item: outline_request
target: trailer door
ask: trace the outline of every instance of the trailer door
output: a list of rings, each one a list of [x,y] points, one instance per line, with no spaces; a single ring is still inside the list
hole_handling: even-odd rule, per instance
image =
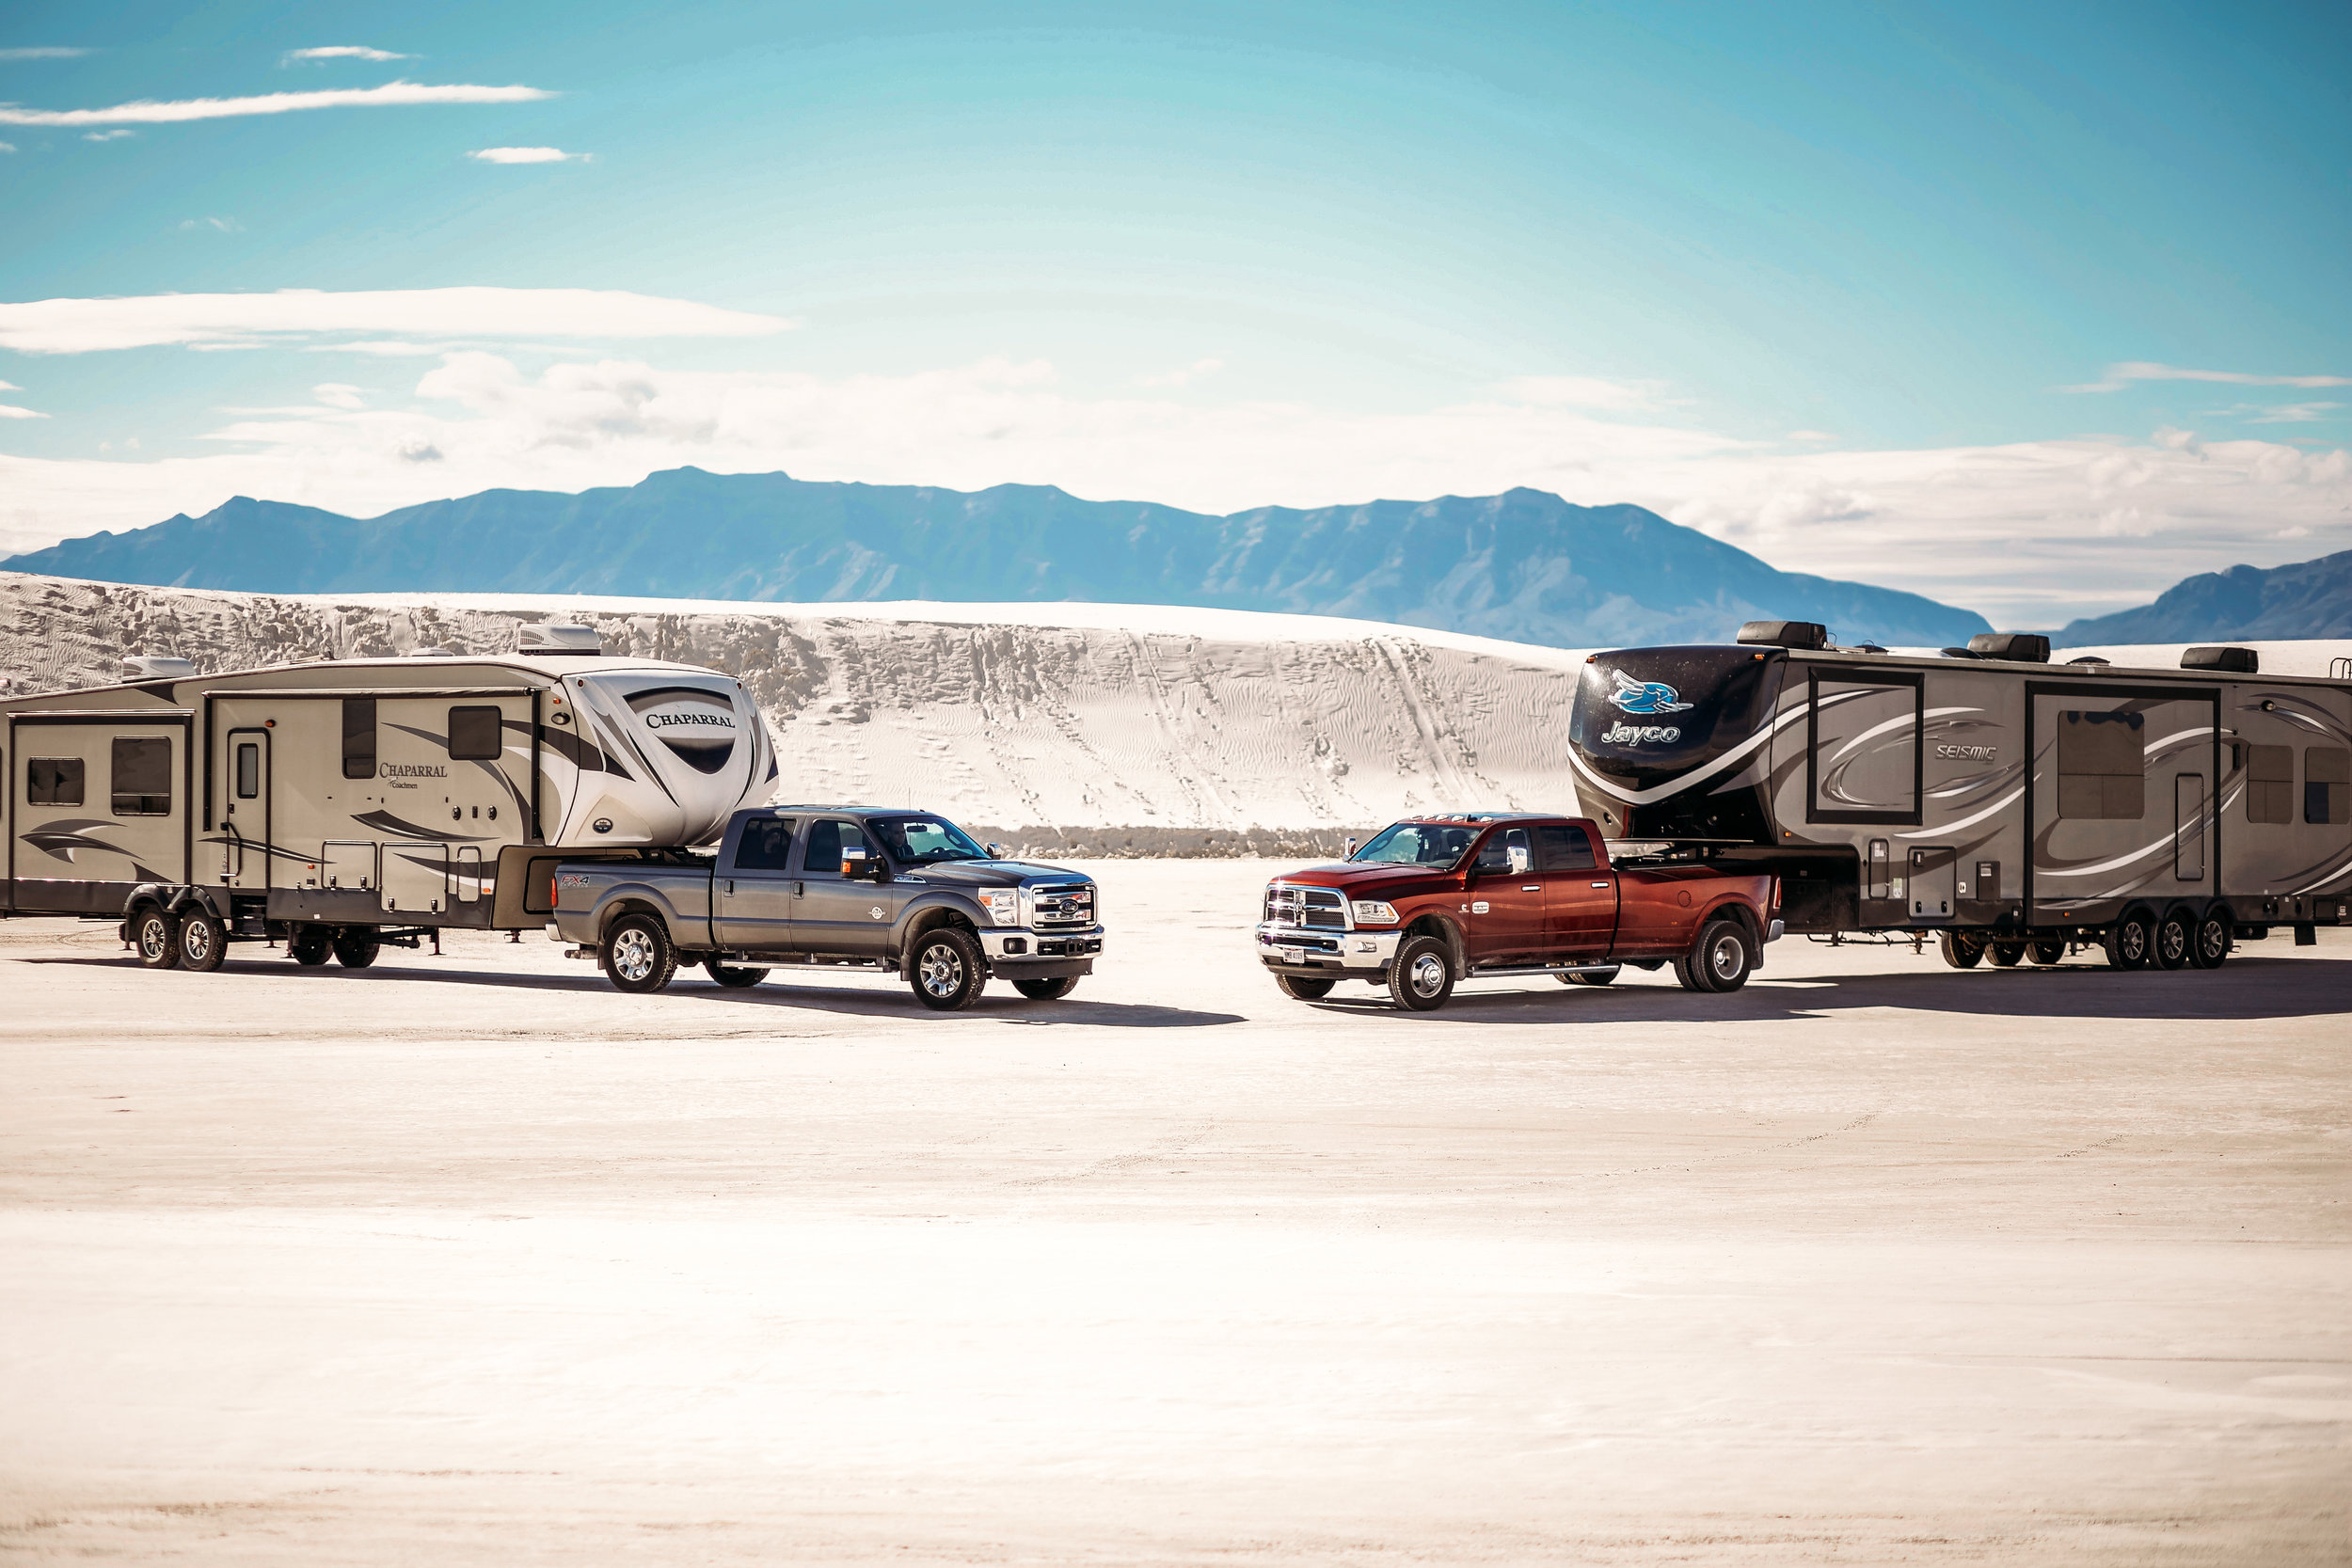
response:
[[[2026,689],[2032,752],[2028,785],[2030,849],[2027,864],[2027,920],[2032,925],[2106,923],[2135,902],[2160,908],[2170,899],[2204,895],[2213,891],[2213,788],[2218,736],[2218,691],[2211,689],[2035,682]]]
[[[241,727],[226,731],[217,765],[221,805],[217,834],[221,881],[235,892],[265,893],[270,883],[271,806],[271,730],[260,727]]]

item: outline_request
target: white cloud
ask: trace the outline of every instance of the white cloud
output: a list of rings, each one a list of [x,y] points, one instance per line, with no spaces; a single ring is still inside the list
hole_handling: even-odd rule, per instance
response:
[[[779,318],[621,291],[456,287],[437,289],[338,293],[289,290],[268,293],[180,294],[0,303],[0,347],[33,353],[77,353],[162,345],[246,347],[260,334],[407,333],[488,339],[557,338],[744,337],[784,330],[793,324]]]
[[[15,153],[18,150],[14,145],[4,141],[0,141],[0,153]]]
[[[0,420],[25,420],[49,418],[46,414],[19,406],[0,404]]]
[[[1148,388],[1175,388],[1184,386],[1200,377],[1211,374],[1224,368],[1224,360],[1215,357],[1204,357],[1179,369],[1155,374],[1148,374],[1136,378],[1136,385]]]
[[[285,62],[339,59],[356,59],[378,63],[417,58],[412,55],[389,52],[366,46],[343,45],[340,46],[320,46],[288,51],[284,57]]]
[[[209,434],[216,454],[137,464],[0,457],[0,544],[28,548],[65,534],[138,525],[249,493],[369,516],[401,504],[500,486],[566,490],[633,483],[648,471],[690,463],[719,471],[787,470],[802,478],[939,484],[972,490],[1003,482],[1055,483],[1084,497],[1161,500],[1204,511],[1492,493],[1524,483],[1588,504],[1637,501],[1789,569],[1912,589],[2025,629],[2146,600],[2182,577],[2248,560],[2266,564],[2352,547],[2352,455],[2253,440],[2203,440],[2187,432],[1934,450],[1789,451],[1712,433],[1504,397],[1407,412],[1370,415],[1277,402],[1187,403],[1166,397],[1082,398],[1064,393],[1050,365],[1004,359],[904,376],[823,377],[794,372],[675,371],[618,358],[558,364],[531,375],[498,355],[453,352],[421,376],[413,398],[352,408],[318,393],[320,405],[239,416]]]
[[[83,56],[91,53],[89,49],[78,47],[38,46],[0,49],[0,61],[14,61],[55,58],[71,58]]]
[[[397,82],[374,87],[276,93],[228,99],[199,99],[171,102],[139,101],[105,108],[52,111],[0,104],[0,123],[69,127],[89,125],[172,123],[339,107],[390,106],[457,103],[501,103],[538,101],[555,96],[549,91],[523,86],[429,85]]]
[[[2258,406],[2241,405],[2234,412],[2248,422],[2259,424],[2312,422],[2329,418],[2345,406],[2342,402],[2316,401],[2262,408]]]
[[[314,386],[312,389],[313,397],[323,405],[338,409],[356,410],[364,406],[363,388],[347,384],[327,383]]]
[[[467,156],[473,160],[497,165],[522,165],[557,163],[570,161],[590,161],[590,154],[569,153],[553,147],[497,147],[468,151]]]
[[[2352,386],[2352,378],[2331,375],[2279,375],[2178,368],[2152,362],[2122,362],[2108,366],[2099,382],[2055,388],[2065,393],[2103,393],[2118,391],[2134,383],[2185,381],[2252,386],[2276,386],[2310,388]]]
[[[215,216],[208,216],[203,218],[193,218],[183,220],[179,226],[183,231],[193,230],[207,227],[220,232],[242,232],[242,226],[233,219]]]
[[[94,143],[103,143],[135,136],[136,133],[126,128],[86,133],[82,139]]]
[[[1793,441],[1816,444],[1832,441],[1836,437],[1831,433],[1807,429],[1788,431],[1784,438]]]
[[[451,344],[423,344],[398,341],[372,340],[309,345],[305,352],[321,353],[356,353],[377,356],[401,357],[429,357],[450,351]]]
[[[1504,382],[1502,389],[1507,397],[1532,404],[1620,412],[1651,410],[1660,406],[1658,388],[1586,376],[1553,375],[1549,376],[1521,376]]]

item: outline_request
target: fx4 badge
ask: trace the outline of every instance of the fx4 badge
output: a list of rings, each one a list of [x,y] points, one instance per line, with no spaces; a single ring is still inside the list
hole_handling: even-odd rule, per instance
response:
[[[1611,675],[1616,689],[1606,699],[1625,713],[1636,715],[1657,715],[1689,710],[1694,705],[1680,701],[1677,689],[1665,683],[1637,681],[1621,671],[1612,671]]]

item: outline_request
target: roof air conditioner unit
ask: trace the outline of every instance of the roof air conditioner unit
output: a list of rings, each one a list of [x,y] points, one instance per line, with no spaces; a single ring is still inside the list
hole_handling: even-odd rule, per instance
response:
[[[1760,620],[1745,623],[1740,627],[1736,640],[1739,644],[1818,650],[1827,647],[1829,641],[1827,627],[1820,624],[1788,621]]]
[[[2180,659],[2180,667],[2185,670],[2209,670],[2250,675],[2259,673],[2259,655],[2255,649],[2233,646],[2196,646],[2185,649]]]
[[[2048,663],[2050,654],[2050,640],[2044,635],[2017,633],[1988,633],[1972,636],[1967,649],[1980,658],[2024,662]]]
[[[124,656],[121,661],[121,674],[126,681],[193,678],[198,673],[192,661],[184,657],[152,655]]]
[[[601,654],[601,638],[594,627],[586,625],[546,622],[518,627],[517,651],[527,653],[595,656]]]

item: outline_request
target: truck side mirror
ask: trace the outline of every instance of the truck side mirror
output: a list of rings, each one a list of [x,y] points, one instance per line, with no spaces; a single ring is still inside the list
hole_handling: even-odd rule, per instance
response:
[[[984,851],[991,861],[995,861],[1004,859],[1002,844],[992,842],[983,846]]]
[[[882,880],[882,865],[879,859],[872,857],[862,847],[845,847],[842,852],[841,876],[851,880],[869,880],[878,882]]]
[[[1532,868],[1532,857],[1529,849],[1526,846],[1513,845],[1506,847],[1506,856],[1510,873],[1515,876],[1528,875]]]
[[[1359,846],[1359,841],[1355,836],[1351,835],[1344,840],[1344,859],[1352,860]]]

